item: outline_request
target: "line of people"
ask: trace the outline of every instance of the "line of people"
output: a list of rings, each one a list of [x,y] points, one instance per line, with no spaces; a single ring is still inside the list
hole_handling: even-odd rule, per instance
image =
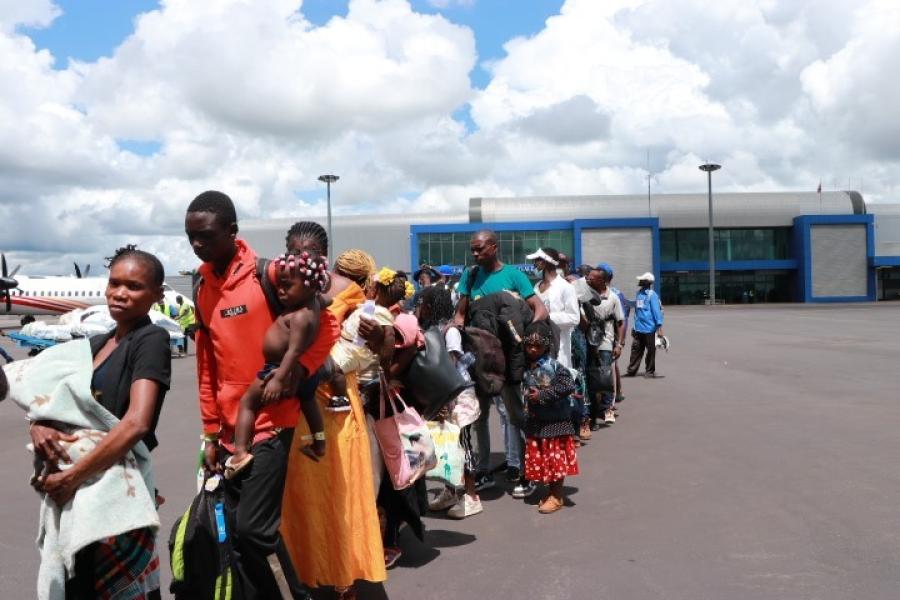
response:
[[[506,475],[513,498],[524,498],[546,487],[538,511],[550,515],[564,508],[563,479],[579,473],[577,449],[599,427],[615,422],[615,403],[623,400],[616,362],[624,346],[628,303],[610,284],[614,270],[606,264],[583,269],[581,278],[569,273],[566,257],[547,247],[530,255],[542,279],[534,286],[522,272],[500,260],[496,235],[485,229],[470,240],[474,265],[463,271],[454,291],[440,279],[452,276],[448,269],[420,269],[418,293],[404,272],[376,266],[370,254],[351,249],[329,263],[327,233],[316,222],[297,222],[287,233],[284,254],[273,261],[262,259],[240,237],[236,210],[228,195],[211,190],[198,195],[186,209],[185,232],[195,254],[202,261],[194,287],[194,326],[205,477],[222,476],[225,489],[224,517],[233,542],[234,598],[308,598],[310,588],[332,587],[340,599],[354,598],[357,581],[382,582],[401,554],[398,537],[402,523],[424,540],[422,516],[430,507],[461,519],[483,512],[479,492],[495,485],[489,428],[491,406],[499,412],[504,438]],[[117,330],[91,343],[90,392],[115,418],[93,452],[70,469],[57,468],[69,462],[76,427],[35,416],[31,429],[36,455],[55,467],[37,472],[33,485],[60,508],[70,503],[82,484],[133,452],[154,449],[156,424],[172,374],[168,346],[146,315],[162,295],[163,268],[153,256],[129,247],[113,257],[107,297]],[[464,464],[461,490],[447,485],[430,503],[423,478],[397,490],[373,435],[375,422],[385,417],[382,399],[397,394],[424,413],[456,425]],[[136,591],[134,597],[159,597],[157,556],[152,526],[97,540],[75,552],[62,598],[100,597],[124,588]],[[637,301],[632,363],[625,375],[634,374],[646,348],[648,375],[654,372],[650,339],[662,326],[662,313],[649,276]],[[438,403],[413,378],[435,330],[445,359],[463,383]],[[147,491],[159,501],[150,481]]]

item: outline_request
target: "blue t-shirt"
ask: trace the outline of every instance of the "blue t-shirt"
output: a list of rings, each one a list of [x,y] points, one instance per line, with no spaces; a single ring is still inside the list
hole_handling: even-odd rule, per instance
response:
[[[457,290],[460,295],[470,297],[473,302],[485,296],[504,291],[514,292],[524,300],[534,295],[533,286],[525,274],[514,267],[504,264],[500,269],[490,273],[480,266],[475,269],[476,273],[474,281],[470,283],[472,269],[466,269],[463,273],[458,285]]]

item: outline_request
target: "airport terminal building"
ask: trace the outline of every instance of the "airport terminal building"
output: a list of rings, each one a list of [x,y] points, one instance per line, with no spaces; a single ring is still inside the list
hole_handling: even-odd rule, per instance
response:
[[[528,272],[532,269],[525,256],[540,246],[550,246],[571,256],[575,265],[606,261],[614,267],[617,286],[630,291],[637,275],[647,271],[656,273],[657,288],[665,304],[703,304],[708,298],[708,199],[706,194],[606,195],[470,199],[467,214],[395,215],[341,215],[333,218],[334,253],[356,246],[370,251],[379,263],[409,270],[421,264],[450,265],[459,272],[472,262],[468,244],[472,233],[485,227],[498,232],[501,259]],[[900,299],[900,204],[867,204],[858,192],[821,192],[724,193],[714,194],[716,296],[720,303],[788,302],[844,302]],[[272,219],[242,222],[241,233],[261,254],[274,255],[284,251],[284,235],[295,219]],[[325,218],[311,218],[325,225]]]

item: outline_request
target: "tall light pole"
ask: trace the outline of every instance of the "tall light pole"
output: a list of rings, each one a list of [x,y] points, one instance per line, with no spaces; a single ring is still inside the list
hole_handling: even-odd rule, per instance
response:
[[[721,168],[718,164],[707,163],[699,166],[699,169],[706,172],[708,177],[708,199],[709,221],[708,231],[709,237],[709,272],[710,302],[711,306],[715,306],[716,301],[715,282],[715,265],[714,232],[713,207],[711,185],[711,173]]]
[[[318,180],[326,183],[327,189],[327,221],[328,243],[327,251],[329,260],[333,260],[333,255],[332,251],[333,245],[332,216],[330,192],[330,188],[331,184],[339,179],[339,176],[331,174],[326,174],[318,177]]]

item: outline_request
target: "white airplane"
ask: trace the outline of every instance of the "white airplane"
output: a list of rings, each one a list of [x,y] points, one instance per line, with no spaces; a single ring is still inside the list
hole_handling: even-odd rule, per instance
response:
[[[82,277],[80,268],[76,265],[77,277],[65,276],[25,276],[15,277],[19,269],[18,265],[12,272],[8,272],[5,256],[0,256],[2,271],[0,278],[0,315],[57,315],[91,306],[107,304],[105,293],[108,278],[100,277]],[[176,297],[181,295],[168,285],[163,284],[166,305],[174,305]],[[185,302],[193,306],[191,299],[183,296]],[[84,272],[89,272],[89,266]]]

